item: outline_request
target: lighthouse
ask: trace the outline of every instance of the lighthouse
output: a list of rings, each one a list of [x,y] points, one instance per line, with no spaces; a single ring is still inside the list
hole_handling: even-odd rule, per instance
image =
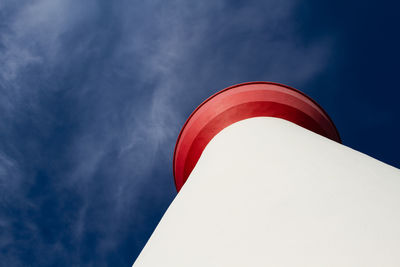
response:
[[[352,266],[400,266],[400,170],[343,145],[336,127],[326,112],[311,98],[297,90],[285,85],[268,82],[252,82],[232,86],[217,93],[206,100],[191,114],[181,130],[175,148],[173,166],[175,183],[178,193],[133,266],[138,267],[228,267],[261,266],[288,267]]]

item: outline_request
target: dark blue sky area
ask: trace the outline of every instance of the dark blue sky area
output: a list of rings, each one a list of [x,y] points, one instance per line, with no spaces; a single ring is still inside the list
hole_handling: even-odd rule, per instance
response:
[[[339,130],[344,144],[399,168],[399,84],[399,4],[395,1],[322,1],[318,0],[234,1],[223,0],[205,1],[164,0],[144,1],[47,0],[25,1],[4,0],[0,4],[0,266],[131,266],[164,212],[176,194],[172,174],[172,155],[178,132],[191,111],[206,98],[217,91],[236,83],[259,80],[280,82],[302,90],[313,98],[327,110]]]

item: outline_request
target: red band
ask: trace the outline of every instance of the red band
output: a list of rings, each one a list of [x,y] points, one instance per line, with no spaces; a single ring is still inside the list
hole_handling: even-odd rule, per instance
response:
[[[335,125],[323,109],[313,100],[301,92],[288,86],[270,82],[251,82],[232,86],[225,89],[215,94],[202,103],[190,116],[184,125],[180,133],[175,147],[173,167],[176,188],[179,191],[191,173],[206,146],[214,136],[228,126],[236,122],[253,117],[274,117],[287,120],[312,131],[340,143],[342,143]]]

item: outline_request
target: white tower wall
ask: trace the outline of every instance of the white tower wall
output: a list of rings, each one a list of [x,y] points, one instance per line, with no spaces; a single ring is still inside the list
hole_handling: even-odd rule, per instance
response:
[[[218,133],[206,147],[187,181],[167,211],[133,267],[217,267],[272,266],[277,267],[308,266],[350,266],[400,266],[400,170],[379,161],[282,119],[267,117],[257,117],[236,122]]]

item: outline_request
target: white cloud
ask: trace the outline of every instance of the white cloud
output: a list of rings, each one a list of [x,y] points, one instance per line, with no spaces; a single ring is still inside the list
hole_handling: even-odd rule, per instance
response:
[[[212,93],[234,83],[257,79],[292,83],[297,86],[305,84],[323,69],[329,56],[329,42],[318,42],[304,46],[298,36],[293,19],[294,8],[297,1],[275,1],[249,2],[240,7],[232,7],[230,1],[186,1],[182,0],[166,1],[157,0],[144,2],[126,1],[109,2],[54,0],[38,0],[21,6],[7,22],[7,30],[0,34],[0,59],[3,63],[0,73],[0,88],[6,97],[0,100],[0,110],[8,110],[5,116],[17,116],[28,102],[44,109],[35,116],[53,116],[53,110],[47,110],[41,96],[62,89],[49,87],[49,83],[70,85],[62,95],[66,95],[71,102],[67,113],[76,127],[67,140],[58,140],[63,148],[59,161],[67,161],[69,169],[63,169],[53,182],[57,189],[73,190],[83,199],[77,217],[70,222],[77,248],[81,245],[88,230],[101,232],[102,238],[96,246],[99,261],[117,246],[119,241],[124,238],[130,220],[139,220],[128,215],[142,203],[137,203],[155,168],[166,174],[158,180],[157,186],[152,193],[160,201],[171,198],[173,183],[167,164],[171,164],[174,143],[186,116],[198,104]],[[15,162],[4,154],[0,154],[0,177],[16,172],[23,179]],[[25,71],[31,67],[35,72],[37,84],[27,84]],[[67,257],[79,252],[68,252],[58,243],[54,252]],[[96,201],[102,201],[110,205],[95,213],[93,209],[98,208]],[[39,230],[31,227],[35,240],[41,241]],[[51,123],[60,125],[64,124],[55,117]],[[78,75],[84,76],[75,83]],[[59,70],[65,71],[61,76]],[[39,97],[37,91],[42,91]]]

